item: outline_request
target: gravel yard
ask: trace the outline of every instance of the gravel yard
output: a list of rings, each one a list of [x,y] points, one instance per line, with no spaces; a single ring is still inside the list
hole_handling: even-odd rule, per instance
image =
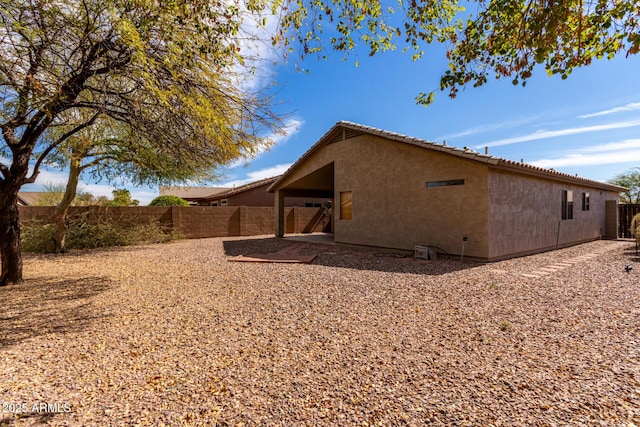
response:
[[[400,258],[368,250],[295,242],[262,236],[254,238],[220,238],[58,255],[26,255],[24,285],[0,288],[0,425],[62,425],[85,426],[130,425],[367,426],[371,425],[594,426],[640,426],[640,264],[631,241],[597,241],[552,252],[489,264],[445,260],[429,261]],[[311,264],[228,263],[230,256],[278,249],[297,244],[300,251],[319,255]],[[629,273],[623,267],[629,263],[636,267]]]

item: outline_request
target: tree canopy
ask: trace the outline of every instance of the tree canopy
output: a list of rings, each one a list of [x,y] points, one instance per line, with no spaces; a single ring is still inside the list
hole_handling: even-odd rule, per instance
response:
[[[113,199],[109,201],[104,204],[106,206],[139,206],[139,201],[135,199],[132,199],[131,195],[129,190],[125,189],[117,189],[112,191]]]
[[[449,67],[441,76],[439,89],[455,97],[459,89],[467,85],[479,86],[485,84],[489,77],[512,79],[513,84],[525,85],[538,64],[544,67],[549,75],[559,74],[565,80],[575,68],[590,65],[595,59],[612,58],[618,54],[631,55],[640,52],[640,14],[637,0],[571,0],[554,2],[534,0],[504,0],[460,2],[456,0],[399,0],[396,6],[376,0],[349,0],[345,1],[311,0],[281,0],[277,4],[284,10],[279,32],[274,36],[274,42],[288,45],[293,53],[297,45],[301,45],[300,56],[315,54],[322,56],[329,44],[332,49],[347,53],[361,43],[367,47],[370,55],[399,47],[410,51],[415,60],[423,58],[425,46],[433,42],[445,43]],[[427,104],[433,102],[435,90],[417,95],[418,103]]]
[[[610,183],[624,187],[629,189],[621,194],[621,202],[635,204],[640,203],[640,167],[637,167],[620,174],[608,181],[611,182]]]
[[[141,169],[162,163],[174,177],[196,164],[214,167],[251,154],[261,145],[269,143],[262,138],[268,132],[277,131],[280,123],[266,95],[248,91],[243,79],[252,72],[240,50],[244,37],[242,23],[245,15],[256,12],[265,6],[251,1],[214,2],[197,0],[155,1],[121,0],[94,1],[84,0],[11,0],[0,4],[0,222],[1,284],[22,281],[17,204],[17,193],[22,185],[34,182],[43,163],[70,138],[101,121],[109,120],[117,124],[111,132],[125,134],[128,138],[108,138],[118,142],[117,150],[147,157]]]
[[[155,198],[150,202],[149,206],[181,206],[188,207],[189,205],[188,201],[177,196],[169,195],[163,195]]]

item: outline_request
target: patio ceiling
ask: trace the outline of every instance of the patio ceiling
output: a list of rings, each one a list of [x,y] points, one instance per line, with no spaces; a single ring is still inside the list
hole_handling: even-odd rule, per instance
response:
[[[334,163],[332,162],[310,173],[282,188],[280,190],[286,197],[293,196],[322,197],[332,198],[334,193]]]

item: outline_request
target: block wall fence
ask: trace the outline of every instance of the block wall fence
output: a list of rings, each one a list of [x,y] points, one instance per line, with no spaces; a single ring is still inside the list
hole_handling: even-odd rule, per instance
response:
[[[197,238],[243,236],[274,234],[275,211],[273,207],[232,206],[210,207],[112,207],[91,206],[87,207],[70,207],[69,217],[85,215],[90,222],[102,217],[144,223],[156,221],[170,229],[179,232],[187,238]],[[285,209],[285,217],[286,233],[298,233],[321,232],[331,225],[330,213],[325,212],[324,208],[291,207]],[[55,207],[43,206],[19,206],[21,223],[32,220],[48,221],[53,218]]]

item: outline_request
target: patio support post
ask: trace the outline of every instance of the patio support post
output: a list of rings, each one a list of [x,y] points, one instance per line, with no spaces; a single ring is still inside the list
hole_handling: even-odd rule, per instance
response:
[[[276,237],[284,237],[285,229],[284,196],[283,192],[280,190],[276,190],[274,200],[275,198],[275,214],[276,218],[275,225],[275,233]]]

